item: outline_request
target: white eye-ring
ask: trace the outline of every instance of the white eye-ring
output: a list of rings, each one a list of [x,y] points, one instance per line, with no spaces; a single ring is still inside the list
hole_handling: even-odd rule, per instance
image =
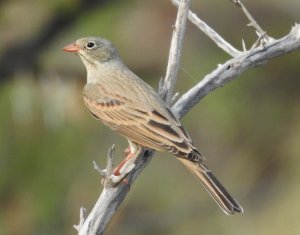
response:
[[[96,47],[96,43],[93,41],[89,41],[89,43],[88,41],[86,45],[87,49],[95,49]]]

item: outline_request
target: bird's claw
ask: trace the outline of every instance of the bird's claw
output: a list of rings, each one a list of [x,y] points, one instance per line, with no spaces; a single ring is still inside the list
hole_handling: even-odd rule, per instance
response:
[[[131,164],[126,164],[116,173],[114,173],[110,175],[105,177],[105,181],[110,183],[112,185],[116,185],[123,181],[127,174],[133,170],[135,166],[135,164],[133,163]]]
[[[129,184],[127,179],[124,178],[134,169],[136,165],[135,162],[140,153],[141,149],[133,153],[130,152],[131,148],[129,146],[124,152],[126,156],[126,157],[113,171],[113,149],[111,149],[111,150],[108,155],[109,155],[107,168],[102,170],[94,161],[94,167],[101,175],[103,177],[101,182],[104,186],[105,187],[113,187],[122,182]]]

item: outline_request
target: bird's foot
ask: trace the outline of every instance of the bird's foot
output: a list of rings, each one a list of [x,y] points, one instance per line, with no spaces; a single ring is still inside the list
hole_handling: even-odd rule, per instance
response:
[[[127,148],[126,148],[124,152],[126,156],[124,160],[113,170],[113,174],[106,176],[105,180],[110,182],[111,184],[115,185],[121,182],[124,182],[128,184],[128,182],[125,178],[127,174],[133,170],[135,166],[135,162],[141,151],[141,148],[135,149],[135,151],[133,152],[131,152],[132,150],[130,146]]]
[[[129,164],[128,162],[128,164],[124,164],[119,171],[114,171],[114,173],[106,178],[106,180],[110,181],[113,185],[115,185],[121,182],[123,182],[128,183],[128,182],[125,178],[127,174],[133,170],[135,166],[135,164],[133,163]]]
[[[126,158],[131,152],[131,147],[129,146],[124,150],[124,154]]]
[[[100,169],[100,167],[94,161],[94,167],[99,173],[102,177],[101,183],[106,187],[113,187],[117,185],[118,183],[122,182],[129,185],[129,181],[125,178],[129,172],[130,173],[135,167],[135,162],[140,153],[141,153],[142,149],[141,147],[135,148],[128,147],[124,152],[126,155],[125,159],[114,169],[113,170],[114,158],[114,146],[112,146],[109,151],[108,154],[107,167],[104,169]]]

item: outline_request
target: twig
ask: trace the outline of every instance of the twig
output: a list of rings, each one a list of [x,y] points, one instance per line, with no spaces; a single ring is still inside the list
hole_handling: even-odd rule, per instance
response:
[[[160,86],[159,91],[160,94],[167,104],[172,103],[173,91],[177,80],[180,62],[181,56],[182,47],[184,35],[186,28],[186,21],[189,10],[190,0],[181,0],[179,4],[176,21],[173,31],[173,35],[172,37],[167,68],[166,75],[162,86]]]
[[[242,38],[242,44],[243,52],[246,52],[247,50],[246,45],[244,40]]]
[[[181,97],[172,108],[173,112],[177,114],[179,118],[182,117],[189,111],[204,97],[211,92],[216,89],[223,86],[243,72],[257,66],[261,65],[265,63],[269,60],[284,54],[286,54],[296,50],[300,48],[300,25],[296,24],[292,29],[288,35],[278,40],[274,40],[268,43],[262,48],[255,48],[248,53],[238,58],[233,58],[217,68],[212,72],[204,77],[199,83],[184,94]]]
[[[104,178],[104,182],[103,183],[105,188],[108,188],[113,187],[113,186],[110,181],[105,180],[109,178],[109,176],[113,175],[114,165],[114,160],[115,156],[114,154],[115,150],[115,146],[114,145],[109,149],[107,157],[107,164],[106,171],[105,169],[106,174]]]
[[[240,51],[235,48],[229,43],[226,41],[214,30],[203,21],[194,13],[191,11],[189,11],[188,15],[188,19],[197,27],[207,35],[212,41],[216,43],[216,45],[226,52],[228,54],[232,56],[232,57],[236,57],[240,55],[241,53]],[[178,0],[171,0],[173,4],[174,4],[177,8],[179,3]]]
[[[178,91],[177,94],[176,92],[172,98],[171,103],[170,101],[171,106],[175,104],[175,103],[178,99],[180,94]]]
[[[114,144],[111,148],[109,148],[107,156],[107,165],[105,169],[101,169],[96,162],[97,161],[93,161],[93,164],[94,168],[101,176],[103,178],[102,183],[104,186],[105,187],[113,187],[113,185],[111,181],[107,180],[112,174],[113,176],[114,163],[114,159],[115,155],[114,154],[115,148]]]
[[[93,165],[95,170],[103,177],[107,176],[106,175],[106,169],[101,169],[96,162],[97,161],[93,161]]]
[[[241,9],[250,22],[248,25],[249,26],[254,27],[258,35],[259,38],[265,43],[272,39],[266,34],[266,33],[259,25],[244,5],[240,0],[229,0],[232,2]]]
[[[75,225],[73,226],[79,233],[80,231],[81,230],[86,219],[86,208],[82,207],[80,209],[80,220],[78,225]]]

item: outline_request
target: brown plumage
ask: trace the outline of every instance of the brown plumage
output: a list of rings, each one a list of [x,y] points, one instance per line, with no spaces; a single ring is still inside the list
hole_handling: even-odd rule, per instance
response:
[[[206,167],[203,163],[203,158],[194,145],[191,139],[179,121],[165,103],[152,88],[125,66],[111,42],[101,38],[90,37],[77,40],[75,43],[64,48],[65,51],[71,52],[75,52],[79,55],[86,67],[87,71],[87,83],[84,88],[83,94],[85,103],[94,117],[101,120],[103,123],[121,135],[127,138],[131,143],[160,151],[166,151],[175,155],[196,177],[215,200],[225,213],[230,214],[239,213],[243,211],[242,207],[229,194],[216,178]]]

